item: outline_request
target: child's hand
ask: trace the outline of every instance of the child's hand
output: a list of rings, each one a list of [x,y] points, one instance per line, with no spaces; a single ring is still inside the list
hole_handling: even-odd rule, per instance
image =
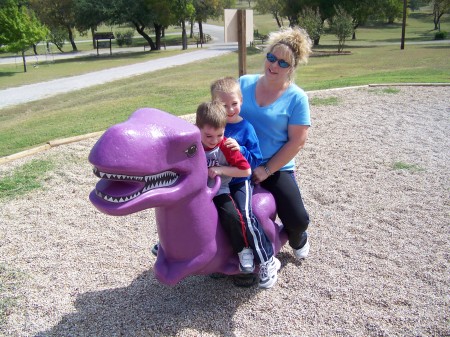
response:
[[[208,169],[208,176],[213,179],[214,178],[218,175],[221,175],[221,172],[220,167],[211,167],[209,168]]]
[[[224,144],[229,148],[234,151],[240,151],[240,146],[236,140],[232,138],[227,138]]]

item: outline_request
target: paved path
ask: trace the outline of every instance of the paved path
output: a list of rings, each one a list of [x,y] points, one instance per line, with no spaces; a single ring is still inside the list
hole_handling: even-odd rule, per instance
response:
[[[82,75],[69,77],[38,83],[0,90],[0,109],[10,106],[29,102],[84,88],[151,72],[175,66],[182,65],[201,60],[215,57],[229,53],[238,49],[237,43],[223,44],[223,27],[209,25],[205,25],[205,31],[213,37],[214,44],[208,45],[204,45],[204,48],[198,49],[196,47],[194,51],[182,54],[130,65],[112,68],[89,73]],[[80,52],[75,54],[65,55],[63,57],[76,57],[82,55]],[[138,51],[142,51],[141,47]]]

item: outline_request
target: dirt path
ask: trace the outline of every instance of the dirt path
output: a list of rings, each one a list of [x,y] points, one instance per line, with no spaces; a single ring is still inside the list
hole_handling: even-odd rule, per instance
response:
[[[171,288],[157,283],[152,271],[155,260],[149,249],[157,239],[153,211],[149,210],[126,217],[113,217],[101,214],[88,202],[88,195],[96,182],[86,158],[96,139],[60,146],[39,154],[0,166],[0,175],[5,175],[15,167],[35,158],[44,158],[58,163],[57,168],[45,178],[45,189],[0,204],[0,262],[7,270],[20,272],[20,281],[5,295],[18,297],[17,306],[12,308],[0,333],[5,336],[342,336],[449,336],[449,257],[449,229],[450,87],[398,87],[398,91],[381,88],[364,88],[309,93],[313,100],[332,98],[334,105],[312,105],[313,125],[307,145],[298,157],[298,179],[312,222],[309,230],[312,245],[310,258],[302,263],[297,262],[286,246],[278,256],[282,263],[278,284],[269,290],[235,288],[229,279],[214,280],[206,276],[192,276]],[[408,167],[403,169],[394,168],[396,164]]]

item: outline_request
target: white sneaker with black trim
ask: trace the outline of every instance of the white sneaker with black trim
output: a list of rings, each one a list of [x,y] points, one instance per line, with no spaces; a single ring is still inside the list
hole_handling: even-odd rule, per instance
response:
[[[277,273],[278,271],[281,267],[281,263],[274,255],[270,260],[260,265],[259,276],[260,280],[259,281],[259,287],[267,289],[270,288],[276,283],[277,279]]]
[[[297,249],[293,249],[293,252],[296,258],[301,259],[306,259],[307,255],[308,256],[310,249],[310,247],[309,238],[302,248]]]
[[[255,268],[254,261],[254,257],[253,252],[251,248],[244,248],[239,254],[238,252],[239,260],[239,270],[243,273],[251,273],[253,272]]]

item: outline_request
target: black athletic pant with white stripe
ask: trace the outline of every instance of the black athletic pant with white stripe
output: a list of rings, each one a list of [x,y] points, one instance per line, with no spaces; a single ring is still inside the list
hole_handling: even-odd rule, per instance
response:
[[[247,180],[239,183],[229,185],[231,195],[242,215],[245,226],[245,232],[247,247],[252,248],[255,258],[258,263],[263,263],[269,260],[273,255],[273,249],[272,245],[252,211],[252,199],[253,187],[250,180]]]

